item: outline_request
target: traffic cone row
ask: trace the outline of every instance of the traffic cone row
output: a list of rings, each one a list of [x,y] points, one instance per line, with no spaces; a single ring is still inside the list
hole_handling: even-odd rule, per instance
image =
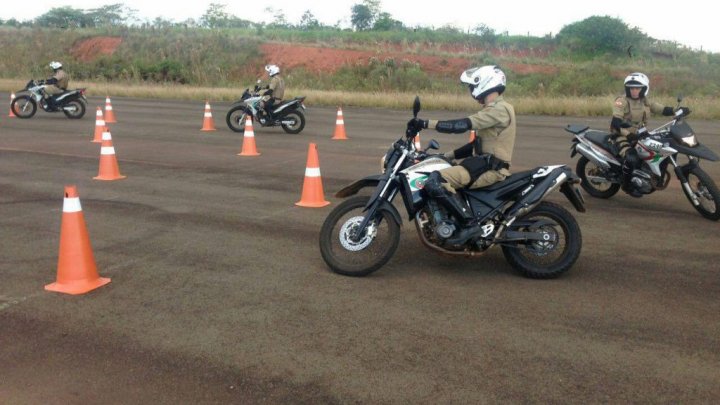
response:
[[[344,124],[344,120],[342,110],[340,107],[338,107],[335,130],[332,139],[335,140],[347,140],[347,138]]]
[[[471,130],[469,136],[469,141],[467,142],[473,142],[476,138],[476,132],[475,130]]]
[[[99,277],[86,226],[76,185],[65,186],[65,195],[63,206],[56,282],[46,285],[45,290],[76,295],[85,293],[109,283],[111,278],[103,278]]]
[[[206,101],[204,114],[203,125],[201,129],[201,131],[214,131],[216,130],[212,116],[211,109],[209,102],[210,101]]]
[[[106,96],[105,107],[105,122],[108,123],[117,123],[114,113],[110,98],[109,96]]]
[[[252,120],[250,116],[247,116],[246,119],[241,153],[237,154],[240,156],[259,156],[260,154],[256,148],[253,126],[252,125]]]
[[[419,132],[414,138],[414,145],[415,149],[419,151],[420,150],[422,149],[420,136]]]
[[[315,143],[310,143],[309,146],[305,175],[301,197],[301,200],[295,204],[302,207],[308,207],[317,208],[326,206],[331,203],[324,199],[324,195],[318,158],[317,147]]]
[[[8,117],[12,118],[16,117],[12,109],[12,102],[15,98],[15,94],[13,93],[11,93],[10,97],[10,101],[11,105],[10,105]]]
[[[115,150],[112,141],[111,133],[107,131],[102,134],[101,152],[98,175],[93,179],[109,181],[123,179],[127,176],[120,175],[119,168],[115,154]]]
[[[102,134],[107,131],[106,124],[104,118],[103,113],[100,107],[97,107],[96,116],[95,128],[94,135],[92,142],[98,143],[102,143]]]

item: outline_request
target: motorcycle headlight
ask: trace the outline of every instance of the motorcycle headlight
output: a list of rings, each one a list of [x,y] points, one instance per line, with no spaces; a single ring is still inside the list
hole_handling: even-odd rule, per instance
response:
[[[697,143],[695,135],[691,135],[686,137],[681,138],[683,143],[687,146],[689,147],[693,147],[697,145]]]

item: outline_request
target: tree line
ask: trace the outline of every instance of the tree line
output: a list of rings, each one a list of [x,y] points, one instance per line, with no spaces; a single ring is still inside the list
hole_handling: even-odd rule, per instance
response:
[[[297,23],[289,23],[283,11],[269,7],[264,11],[273,18],[270,23],[256,22],[240,18],[228,12],[225,4],[211,3],[200,18],[177,22],[158,17],[151,21],[138,19],[136,10],[126,7],[122,2],[85,10],[67,6],[54,8],[32,20],[20,22],[14,19],[0,20],[0,25],[19,27],[32,27],[70,29],[114,27],[133,27],[149,29],[190,28],[215,30],[237,28],[263,30],[330,31],[381,32],[430,33],[438,36],[469,37],[488,46],[494,46],[501,38],[506,45],[508,32],[499,33],[483,22],[466,31],[450,25],[439,27],[410,27],[382,10],[380,0],[363,0],[350,8],[350,28],[342,28],[340,20],[333,26],[322,24],[310,10],[306,10]],[[678,49],[686,49],[682,45],[669,41],[660,41],[647,36],[637,27],[630,27],[620,19],[607,16],[593,16],[563,27],[555,37],[549,35],[537,39],[536,43],[588,58],[613,56],[630,57],[634,54],[669,54]]]

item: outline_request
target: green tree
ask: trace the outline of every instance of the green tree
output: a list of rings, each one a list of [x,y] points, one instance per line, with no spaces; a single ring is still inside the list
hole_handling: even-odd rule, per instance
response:
[[[299,27],[303,29],[312,29],[319,28],[320,24],[316,18],[310,10],[306,10],[301,17]]]
[[[361,4],[355,4],[351,9],[351,23],[355,30],[359,31],[363,31],[368,30],[372,27],[374,18],[371,11],[367,5]]]
[[[217,3],[210,3],[207,10],[200,19],[200,25],[207,28],[222,28],[227,27],[231,19],[231,15],[226,12],[226,5]]]
[[[557,39],[561,47],[565,47],[572,52],[593,56],[609,53],[618,55],[624,54],[629,46],[646,41],[647,37],[637,28],[630,28],[622,20],[606,16],[593,16],[580,21],[564,26],[558,34]]]
[[[34,20],[35,24],[44,27],[67,28],[75,28],[90,27],[94,26],[93,19],[89,17],[80,9],[76,9],[69,6],[65,6],[63,7],[53,8],[46,13],[38,17]]]
[[[135,10],[130,9],[120,2],[116,4],[106,5],[99,8],[88,10],[86,16],[93,21],[95,26],[119,26],[124,25],[126,21],[134,15]]]
[[[400,30],[404,29],[404,25],[401,21],[393,19],[390,13],[385,12],[381,12],[378,16],[373,25],[373,30],[382,31]]]

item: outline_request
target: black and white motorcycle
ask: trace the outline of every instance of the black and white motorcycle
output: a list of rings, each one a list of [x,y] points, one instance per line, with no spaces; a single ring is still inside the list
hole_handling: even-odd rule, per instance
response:
[[[720,220],[720,192],[714,181],[700,166],[700,160],[718,161],[720,157],[707,147],[699,143],[695,133],[685,119],[684,109],[677,109],[673,120],[651,131],[641,128],[638,132],[637,142],[633,145],[641,161],[641,166],[631,172],[630,185],[640,195],[649,194],[666,188],[671,178],[671,167],[682,185],[682,189],[691,204],[703,217],[713,220]],[[611,134],[605,131],[593,130],[586,126],[578,125],[568,125],[566,130],[574,135],[571,156],[580,155],[575,171],[582,180],[581,185],[590,195],[599,198],[610,198],[620,190],[623,179],[622,162]],[[678,162],[679,155],[685,155],[688,161],[685,165]]]
[[[11,100],[11,110],[18,118],[27,119],[32,118],[38,110],[38,106],[44,111],[52,113],[62,111],[68,119],[79,119],[83,117],[86,111],[87,100],[85,96],[86,88],[72,89],[51,97],[51,103],[48,104],[44,98],[44,81],[40,81],[30,80],[24,89],[19,90],[15,98]]]
[[[367,186],[375,189],[371,196],[357,196],[340,203],[326,218],[320,232],[320,248],[323,259],[334,272],[350,276],[365,276],[379,269],[392,257],[399,245],[402,218],[392,202],[397,196],[401,197],[410,220],[414,221],[421,242],[433,251],[456,256],[471,257],[480,255],[493,246],[500,245],[509,263],[526,277],[543,279],[557,277],[571,268],[579,256],[582,244],[580,228],[571,213],[558,204],[543,201],[551,191],[560,190],[577,210],[584,213],[584,202],[579,191],[574,185],[580,181],[566,165],[545,166],[511,175],[503,181],[484,188],[459,191],[475,218],[462,225],[424,191],[423,186],[430,173],[452,166],[441,154],[429,154],[429,149],[438,149],[438,142],[432,139],[427,150],[417,150],[410,135],[405,135],[394,143],[384,157],[382,174],[363,178],[337,192],[336,197],[351,197]],[[473,229],[468,239],[458,244],[448,242],[460,227]],[[415,118],[420,109],[420,100],[416,98],[413,110]]]
[[[304,129],[305,123],[305,117],[302,111],[306,109],[305,105],[303,104],[306,97],[296,97],[292,99],[284,101],[279,104],[274,106],[270,116],[265,115],[259,116],[259,106],[263,96],[257,92],[261,89],[256,85],[252,93],[249,89],[245,89],[239,100],[232,104],[226,116],[226,122],[231,131],[243,133],[245,128],[245,121],[249,115],[252,119],[254,124],[258,124],[264,127],[281,126],[286,133],[293,134],[298,134]]]

